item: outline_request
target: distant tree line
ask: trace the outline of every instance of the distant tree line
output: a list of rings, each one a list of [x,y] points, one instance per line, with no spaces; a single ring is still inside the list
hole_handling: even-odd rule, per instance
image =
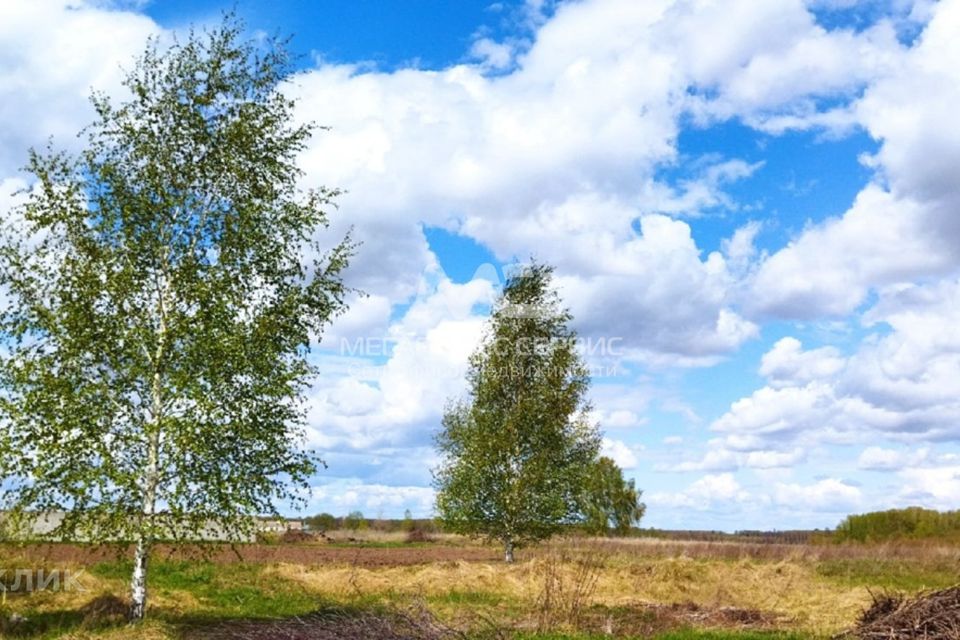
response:
[[[835,542],[874,542],[900,540],[939,539],[947,539],[960,540],[960,511],[948,511],[944,512],[918,507],[910,507],[848,516],[838,526],[833,536]]]
[[[339,530],[360,531],[369,530],[388,533],[395,532],[403,532],[422,531],[426,533],[436,533],[441,530],[436,520],[432,518],[413,518],[411,513],[408,509],[402,519],[377,517],[368,519],[361,511],[353,511],[343,516],[336,516],[326,512],[303,518],[304,526],[311,532],[322,532]]]
[[[402,518],[367,517],[360,511],[355,511],[339,516],[325,512],[305,517],[302,520],[307,530],[313,533],[320,533],[336,531],[372,531],[384,533],[407,533],[418,531],[429,534],[444,533],[457,533],[452,529],[448,529],[440,518],[414,518],[408,513]],[[611,526],[594,513],[593,520],[562,525],[561,532],[571,535],[614,535],[622,537],[650,536],[650,531],[633,526],[627,526],[622,517]]]
[[[641,528],[633,527],[630,532],[631,536],[676,541],[715,542],[723,542],[757,544],[816,544],[830,540],[832,534],[831,530],[786,530],[780,531],[740,530],[733,532],[728,532],[713,530],[671,530],[652,528]]]

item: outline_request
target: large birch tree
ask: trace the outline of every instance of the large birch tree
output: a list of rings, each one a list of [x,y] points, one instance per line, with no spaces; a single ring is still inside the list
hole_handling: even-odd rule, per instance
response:
[[[449,406],[436,442],[443,461],[435,471],[438,512],[449,530],[501,542],[506,562],[513,562],[515,548],[557,534],[563,525],[581,519],[580,498],[589,468],[598,455],[600,436],[597,427],[589,421],[589,373],[578,351],[577,336],[569,326],[572,319],[552,285],[552,268],[533,262],[509,277],[494,307],[486,335],[469,362],[467,399]]]
[[[278,504],[296,500],[320,461],[304,449],[304,391],[315,371],[307,359],[309,345],[344,307],[342,273],[354,248],[348,238],[326,238],[327,209],[336,192],[325,188],[303,191],[297,157],[316,127],[294,123],[294,103],[279,90],[293,68],[282,42],[246,42],[239,22],[229,15],[220,27],[166,47],[152,40],[123,82],[130,96],[120,103],[94,93],[95,120],[85,131],[85,150],[75,157],[53,151],[31,152],[27,169],[36,177],[21,209],[9,216],[0,252],[0,355],[0,471],[4,476],[2,501],[12,520],[59,509],[67,514],[53,536],[98,541],[130,541],[134,548],[131,618],[142,619],[147,606],[146,575],[151,546],[158,540],[180,540],[206,532],[241,540],[253,530],[255,514],[276,513]]]

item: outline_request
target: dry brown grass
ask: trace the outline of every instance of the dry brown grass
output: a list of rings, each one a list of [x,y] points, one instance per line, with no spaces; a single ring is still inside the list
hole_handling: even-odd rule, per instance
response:
[[[755,616],[763,628],[773,627],[827,635],[849,627],[870,601],[871,575],[840,579],[823,571],[825,564],[846,562],[859,567],[877,567],[877,576],[888,569],[878,560],[895,561],[913,573],[926,567],[947,574],[960,560],[960,550],[946,545],[814,546],[772,544],[585,539],[563,540],[522,552],[521,561],[511,566],[491,559],[490,550],[459,539],[456,546],[439,543],[422,547],[384,548],[329,548],[314,544],[270,547],[266,551],[285,551],[285,555],[254,554],[259,564],[243,569],[230,558],[239,580],[254,577],[259,589],[282,584],[291,592],[351,603],[423,601],[445,621],[469,624],[485,617],[508,626],[530,628],[585,624],[588,629],[602,633],[605,622],[615,616],[681,618],[698,626],[724,626],[726,621]],[[88,572],[82,575],[85,592],[41,592],[17,597],[33,611],[80,611],[94,599],[105,594],[126,596],[126,579],[108,579]],[[164,611],[168,622],[210,609],[188,586],[152,591],[152,606]],[[50,566],[79,572],[85,565],[69,560],[50,560],[75,552],[65,548],[39,558],[27,547],[20,556],[8,555],[0,568]],[[79,628],[63,638],[169,638],[169,628],[155,621],[133,635],[122,629],[96,632]],[[392,542],[382,536],[372,542]]]
[[[777,561],[795,561],[818,562],[842,560],[872,560],[880,558],[887,560],[897,559],[928,564],[955,561],[960,555],[958,545],[935,541],[897,542],[877,544],[796,544],[667,540],[652,538],[583,538],[574,542],[578,547],[592,546],[609,551],[654,558],[684,557],[702,559]]]
[[[67,632],[59,637],[63,640],[167,640],[180,637],[178,633],[166,623],[154,620],[150,620],[139,626],[122,625],[109,629],[87,630],[79,630]]]
[[[535,604],[538,631],[546,631],[564,626],[575,628],[579,627],[585,611],[593,602],[600,580],[607,568],[609,555],[595,549],[579,549],[566,546],[558,546],[541,556],[535,581],[540,585]]]
[[[32,562],[28,557],[18,556],[4,558],[3,568],[9,580],[18,570],[28,570],[35,573],[39,569],[46,573],[52,570],[73,575],[71,586],[78,585],[79,589],[72,588],[56,591],[47,589],[28,592],[13,592],[6,594],[3,600],[6,605],[14,610],[20,605],[29,604],[31,610],[42,611],[69,609],[79,610],[93,598],[100,594],[113,592],[120,586],[116,581],[108,580],[89,574],[84,566],[72,563],[52,565]]]
[[[818,633],[834,633],[850,624],[869,601],[869,593],[863,587],[845,586],[818,576],[815,564],[804,559],[756,560],[745,557],[730,561],[724,553],[719,557],[653,557],[613,550],[610,545],[601,571],[590,575],[589,604],[625,608],[655,604],[690,603],[714,609],[727,607],[765,611],[781,616],[788,627]],[[464,592],[492,594],[496,601],[517,603],[521,610],[535,611],[544,589],[544,575],[556,583],[575,585],[582,581],[583,566],[574,556],[558,564],[548,546],[512,566],[489,562],[451,562],[399,567],[367,568],[353,565],[315,566],[281,564],[265,569],[285,579],[295,580],[308,589],[336,599],[356,597],[420,597],[441,601],[449,593]],[[581,557],[590,546],[578,546]]]
[[[203,640],[466,640],[462,633],[438,623],[432,614],[421,606],[406,610],[398,610],[374,612],[328,612],[278,620],[236,621],[215,625],[193,636]]]

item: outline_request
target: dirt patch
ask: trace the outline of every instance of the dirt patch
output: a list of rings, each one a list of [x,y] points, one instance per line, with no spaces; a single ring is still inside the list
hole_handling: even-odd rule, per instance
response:
[[[211,629],[186,633],[183,637],[200,640],[456,640],[463,638],[462,634],[441,625],[425,611],[419,610],[410,612],[356,613],[321,613],[300,617],[271,621],[253,621],[225,623]]]
[[[310,533],[300,530],[292,530],[292,529],[284,532],[279,538],[279,542],[286,544],[296,544],[315,541],[315,536]]]
[[[763,629],[773,628],[782,622],[781,617],[775,614],[758,610],[734,607],[707,607],[693,603],[672,604],[664,608],[681,623],[689,623],[704,626],[712,626],[728,628]]]
[[[295,564],[328,564],[347,563],[365,567],[404,566],[434,562],[479,561],[494,561],[502,559],[500,551],[492,547],[442,541],[430,548],[378,547],[361,540],[338,539],[318,535],[316,541],[297,544],[239,544],[232,548],[228,545],[191,545],[174,550],[165,545],[159,545],[157,558],[192,559],[205,555],[216,562],[279,562]],[[873,560],[878,558],[906,560],[924,565],[956,567],[956,546],[940,546],[892,545],[797,545],[667,541],[645,538],[630,539],[590,539],[579,541],[578,545],[639,559],[679,558],[701,560],[801,561],[818,562],[833,560]],[[0,543],[0,555],[7,557],[24,557],[88,564],[132,556],[132,550],[123,546],[46,543],[20,545]],[[522,557],[535,557],[547,552],[543,549],[523,549]]]
[[[887,594],[874,596],[873,603],[863,614],[855,627],[837,638],[857,638],[863,640],[956,640],[960,639],[960,585],[949,589],[925,592],[910,598]]]
[[[648,636],[688,627],[738,630],[773,630],[781,628],[787,621],[780,615],[759,610],[731,607],[709,607],[690,602],[667,604],[650,604],[627,607],[607,608],[599,607],[591,608],[583,618],[582,630],[600,634],[620,636]]]
[[[428,612],[420,607],[408,611],[323,613],[288,619],[267,621],[234,621],[187,633],[182,637],[199,640],[367,640],[462,640],[467,637],[464,633],[440,623]],[[755,610],[730,608],[709,608],[690,603],[667,605],[649,605],[613,610],[594,608],[585,615],[577,630],[618,637],[648,636],[688,627],[748,630],[774,630],[781,621],[777,615]],[[510,628],[493,628],[489,620],[484,620],[483,629],[497,637],[511,637]],[[465,618],[464,623],[471,629],[479,620]]]
[[[118,597],[112,594],[105,594],[95,598],[81,607],[79,610],[84,617],[84,621],[93,621],[100,622],[108,620],[123,619],[128,615],[130,607],[129,603]]]

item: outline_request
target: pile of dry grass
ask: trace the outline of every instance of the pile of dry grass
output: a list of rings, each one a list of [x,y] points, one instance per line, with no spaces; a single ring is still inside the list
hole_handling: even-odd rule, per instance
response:
[[[254,621],[227,623],[191,637],[209,640],[462,640],[463,635],[438,623],[425,609],[420,608],[407,611],[393,611],[381,613],[364,612],[324,613],[272,621]]]
[[[286,544],[294,544],[314,541],[315,537],[310,533],[305,531],[289,529],[279,536],[279,542]]]
[[[418,543],[430,543],[435,542],[434,537],[423,529],[421,528],[415,528],[406,533],[405,542],[409,544]]]
[[[129,603],[115,595],[107,593],[97,597],[82,606],[79,610],[83,615],[85,621],[102,621],[110,619],[124,619],[128,615],[130,607]]]
[[[865,640],[906,640],[910,639],[939,640],[960,640],[960,585],[943,590],[926,592],[911,598],[886,594],[874,597],[872,605],[864,611],[856,626],[840,637],[850,637]]]

